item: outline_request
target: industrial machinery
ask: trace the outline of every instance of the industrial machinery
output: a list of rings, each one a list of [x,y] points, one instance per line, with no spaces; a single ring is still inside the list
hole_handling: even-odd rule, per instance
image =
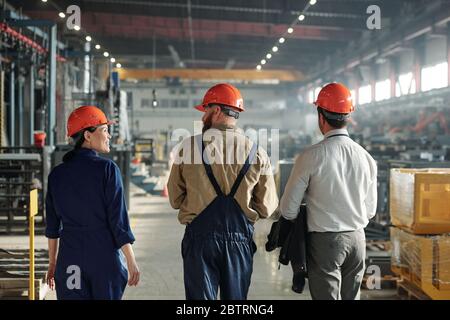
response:
[[[23,147],[6,147],[0,149],[0,233],[28,232],[28,210],[29,192],[33,189],[38,189],[38,213],[36,217],[36,232],[42,232],[45,221],[45,199],[47,183],[47,178],[50,167],[49,148]]]
[[[134,156],[137,161],[144,163],[149,166],[150,166],[154,163],[155,159],[154,146],[154,139],[150,138],[137,138],[134,142]]]

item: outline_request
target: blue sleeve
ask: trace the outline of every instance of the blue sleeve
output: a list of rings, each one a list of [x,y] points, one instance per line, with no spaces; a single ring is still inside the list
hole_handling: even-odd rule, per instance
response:
[[[46,198],[46,203],[45,207],[46,211],[46,222],[45,237],[52,239],[56,239],[60,237],[61,233],[61,220],[56,211],[54,206],[52,190],[52,184],[49,176],[48,183],[48,188]]]
[[[106,177],[105,196],[108,220],[114,239],[117,249],[128,243],[133,243],[135,239],[130,227],[127,209],[125,201],[122,180],[120,170],[114,162],[110,161],[107,165],[106,172]]]

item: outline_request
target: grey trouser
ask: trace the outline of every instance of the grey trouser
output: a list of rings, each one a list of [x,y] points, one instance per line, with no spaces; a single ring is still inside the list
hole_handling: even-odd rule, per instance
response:
[[[307,262],[309,285],[310,292],[313,299],[328,300],[350,300],[359,299],[360,293],[360,288],[365,269],[365,253],[366,249],[365,234],[363,229],[355,231],[337,233],[331,232],[320,233],[316,232],[308,233],[307,244]]]

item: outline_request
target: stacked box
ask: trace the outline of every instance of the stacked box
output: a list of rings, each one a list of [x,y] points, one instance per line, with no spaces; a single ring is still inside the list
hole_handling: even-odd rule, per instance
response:
[[[411,234],[399,228],[393,227],[391,230],[392,254],[391,265],[394,273],[401,275],[407,280],[423,290],[431,299],[450,299],[450,235],[427,236]]]
[[[394,273],[400,275],[405,279],[420,288],[433,299],[450,299],[450,235],[446,234],[450,232],[450,169],[390,169],[390,208],[391,222],[395,227],[391,228],[392,254],[391,266]]]
[[[450,233],[450,169],[391,169],[390,174],[390,212],[392,224],[409,231],[414,234],[437,234]]]

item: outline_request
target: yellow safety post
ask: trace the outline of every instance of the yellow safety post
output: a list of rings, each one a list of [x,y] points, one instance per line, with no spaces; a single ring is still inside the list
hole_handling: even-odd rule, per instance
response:
[[[29,300],[35,300],[35,275],[34,271],[35,267],[34,262],[34,219],[35,216],[38,212],[38,193],[37,189],[30,190],[29,213],[29,245],[30,243],[29,256],[30,263],[29,272]]]

